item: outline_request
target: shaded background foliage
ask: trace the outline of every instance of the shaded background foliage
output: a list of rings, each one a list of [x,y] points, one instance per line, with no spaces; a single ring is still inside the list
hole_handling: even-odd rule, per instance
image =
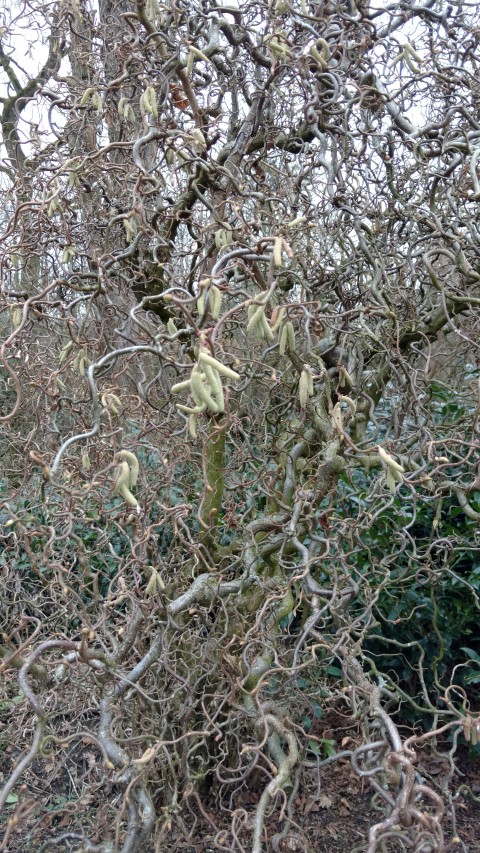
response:
[[[476,4],[281,1],[220,6],[212,2],[32,2],[5,7],[1,27],[2,200],[0,397],[2,405],[1,714],[12,720],[1,740],[5,850],[27,845],[68,849],[129,852],[185,846],[206,819],[218,850],[280,850],[295,819],[295,800],[313,766],[321,783],[334,762],[348,758],[382,805],[363,850],[445,850],[442,816],[449,795],[415,774],[416,748],[445,734],[450,765],[460,737],[476,748],[478,737],[478,522],[480,518],[478,436],[479,177],[480,139],[478,48],[480,25]],[[358,725],[358,736],[346,749],[318,733],[317,722],[334,707]],[[260,791],[247,810],[243,795]]]

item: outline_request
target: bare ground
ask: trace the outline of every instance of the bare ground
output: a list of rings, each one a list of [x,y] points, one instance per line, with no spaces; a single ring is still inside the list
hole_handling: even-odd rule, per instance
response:
[[[295,797],[289,802],[293,819],[289,824],[287,803],[277,802],[266,824],[265,852],[277,853],[300,851],[308,853],[360,853],[366,849],[369,827],[382,820],[382,804],[372,794],[368,781],[357,778],[348,759],[342,759],[318,772],[313,769],[304,770]],[[103,795],[102,773],[89,746],[85,744],[78,765],[78,779],[74,778],[75,763],[61,774],[54,758],[45,757],[35,762],[27,773],[17,801],[9,803],[0,819],[0,853],[37,853],[46,839],[79,829],[79,816],[87,835],[98,843],[104,832],[111,836],[113,791],[108,798]],[[453,768],[448,758],[449,743],[439,743],[435,755],[430,746],[418,751],[417,770],[434,790],[444,793],[447,787],[446,808],[443,824],[447,853],[480,853],[480,754],[462,746],[458,747]],[[144,853],[206,853],[210,851],[243,850],[238,846],[232,847],[231,816],[219,807],[214,790],[206,789],[200,798],[194,795],[183,801],[181,821],[173,819],[171,825],[158,802],[159,825],[163,825],[162,841],[146,846]],[[264,784],[260,778],[235,796],[232,806],[236,815],[236,830],[245,853],[251,850],[252,818]],[[28,735],[21,748],[5,739],[9,724],[4,715],[0,721],[0,741],[4,747],[0,754],[0,782],[30,739]],[[322,726],[322,736],[335,739],[340,749],[352,738],[352,729],[341,731],[338,720],[332,718]],[[78,843],[71,848],[66,840],[61,846],[48,845],[47,850],[80,850]],[[387,853],[399,853],[403,848],[392,843]],[[78,799],[79,787],[86,791]],[[92,791],[89,799],[87,777]]]

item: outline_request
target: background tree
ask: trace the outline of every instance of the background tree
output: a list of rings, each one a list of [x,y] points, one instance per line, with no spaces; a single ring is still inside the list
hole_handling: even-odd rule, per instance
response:
[[[199,815],[214,826],[216,850],[281,849],[307,769],[316,761],[320,778],[345,755],[382,801],[382,812],[366,843],[366,850],[444,850],[442,795],[415,775],[415,746],[445,731],[466,739],[477,743],[475,639],[461,649],[478,614],[478,379],[480,132],[478,53],[480,22],[475,4],[433,2],[390,4],[281,0],[221,6],[206,0],[39,3],[34,0],[4,10],[1,47],[3,160],[2,307],[2,572],[4,705],[12,717],[11,732],[29,731],[29,744],[5,753],[1,803],[16,807],[16,819],[5,824],[8,850],[30,802],[18,794],[48,766],[48,782],[75,801],[40,849],[159,851],[171,838],[190,838]],[[337,754],[313,732],[312,721],[334,706],[361,723],[358,742]],[[402,737],[398,725],[407,707],[422,726]],[[240,804],[248,786],[261,790],[250,816]],[[272,839],[270,818],[282,804],[283,825]],[[206,795],[216,798],[219,818],[205,813]]]

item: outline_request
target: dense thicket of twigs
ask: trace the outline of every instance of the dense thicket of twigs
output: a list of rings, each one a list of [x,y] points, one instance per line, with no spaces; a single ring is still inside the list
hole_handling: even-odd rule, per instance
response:
[[[2,735],[4,832],[0,850],[30,849],[20,833],[24,816],[41,815],[46,849],[134,852],[184,846],[205,814],[205,796],[217,803],[215,850],[281,850],[306,768],[317,767],[320,781],[341,754],[371,785],[381,809],[364,850],[442,851],[445,799],[415,772],[415,745],[443,730],[452,733],[451,762],[459,735],[477,743],[477,719],[456,669],[425,674],[421,641],[403,648],[388,617],[382,628],[415,673],[415,695],[408,697],[390,669],[378,667],[367,650],[379,623],[378,604],[395,576],[396,592],[413,579],[432,595],[444,576],[456,576],[466,600],[477,606],[476,589],[454,573],[457,537],[442,530],[442,504],[451,502],[477,523],[478,408],[480,131],[479,16],[476,3],[277,0],[221,5],[209,0],[100,0],[98,8],[84,0],[21,0],[3,11],[0,57],[2,88],[1,366],[1,661],[3,710],[11,714],[12,751]],[[361,722],[361,737],[342,752],[327,757],[310,721],[339,702],[343,713]],[[397,713],[409,703],[425,727],[400,736]],[[432,510],[428,542],[420,549],[412,532],[420,508]],[[378,519],[388,519],[389,547],[381,555],[368,544]],[[66,795],[53,820],[35,804],[49,789]],[[251,785],[261,794],[247,812],[241,795]],[[270,814],[281,815],[280,832],[272,838]],[[430,642],[442,644],[434,619]]]

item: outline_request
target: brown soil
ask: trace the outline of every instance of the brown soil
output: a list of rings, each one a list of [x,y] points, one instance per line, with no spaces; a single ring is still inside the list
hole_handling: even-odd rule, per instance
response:
[[[86,835],[97,843],[107,835],[111,837],[115,810],[118,806],[114,789],[106,791],[103,772],[90,745],[86,740],[71,756],[70,765],[48,757],[36,760],[26,773],[16,801],[9,803],[0,816],[0,853],[37,853],[46,840],[83,827]],[[297,793],[289,804],[278,798],[266,823],[265,853],[361,853],[365,851],[370,827],[383,819],[382,804],[375,800],[368,782],[357,778],[347,757],[320,769],[320,774],[313,768],[303,770]],[[235,796],[229,806],[237,814],[236,832],[242,846],[234,843],[231,831],[231,811],[219,808],[214,791],[204,791],[201,797],[194,795],[183,799],[181,812],[169,825],[160,803],[156,804],[159,820],[165,831],[161,842],[147,844],[142,853],[207,853],[211,851],[231,851],[249,853],[251,849],[252,819],[265,782],[261,776]],[[438,744],[436,755],[429,746],[417,751],[416,768],[429,786],[443,796],[446,808],[443,824],[447,853],[480,853],[480,748],[470,752],[466,746],[458,746],[453,768],[448,758],[451,743]],[[0,723],[2,749],[0,753],[0,789],[12,766],[31,741],[31,731],[27,732],[21,744],[6,744],[4,716]],[[328,721],[323,720],[319,736],[336,741],[339,749],[355,747],[352,729],[341,731],[342,719],[333,714]],[[60,845],[47,845],[47,853],[80,851],[80,844],[65,842]],[[400,853],[404,848],[392,843],[384,853]],[[288,823],[289,808],[293,819]]]
[[[295,851],[310,853],[358,853],[365,850],[370,826],[382,821],[382,812],[372,804],[372,795],[367,782],[359,780],[353,772],[349,761],[345,760],[334,766],[330,766],[321,781],[320,789],[315,774],[305,780],[304,789],[298,793],[293,810],[295,821],[283,838],[275,843],[275,838],[286,826],[279,819],[280,808],[276,810],[267,824],[268,842],[264,849],[270,853],[289,853]],[[443,825],[447,853],[480,853],[480,761],[463,750],[456,762],[457,770],[450,785],[450,791],[454,792],[447,807]],[[448,763],[424,753],[419,760],[419,769],[427,782],[440,792],[444,781],[442,769],[448,773]],[[162,848],[183,853],[204,853],[230,848],[215,843],[215,834],[205,827],[205,834],[201,839],[196,832],[196,843],[186,847],[185,842]],[[259,792],[251,791],[243,806],[252,814],[258,800]],[[399,853],[405,848],[391,844],[384,853]],[[250,849],[248,843],[244,843],[245,853]]]
[[[285,821],[280,819],[280,807],[275,810],[267,822],[268,842],[264,849],[276,853],[289,853],[296,850],[305,853],[350,853],[364,851],[369,827],[381,820],[381,811],[376,809],[367,782],[357,779],[347,759],[330,766],[322,775],[320,788],[315,774],[309,770],[295,799],[294,820],[285,835],[275,838],[285,827]],[[480,797],[480,761],[463,750],[456,759],[457,770],[449,787],[454,793],[445,815],[444,830],[448,853],[478,853],[480,849]],[[19,803],[9,806],[0,820],[0,829],[5,830],[5,820],[16,811],[19,819],[5,846],[0,842],[1,853],[35,853],[47,837],[55,837],[72,828],[75,823],[75,811],[57,795],[47,795],[48,803],[43,806],[38,796],[30,797],[28,789],[22,792]],[[232,838],[227,829],[225,814],[217,814],[208,794],[202,798],[203,817],[195,800],[191,800],[184,819],[184,834],[176,839],[174,830],[167,834],[160,848],[163,853],[203,853],[231,849]],[[239,819],[239,833],[246,853],[251,835],[251,818],[260,794],[260,790],[250,789],[235,803],[239,814],[245,814],[245,820]],[[419,761],[419,769],[427,782],[440,792],[449,764],[424,752]],[[51,850],[72,850],[65,841],[65,846],[52,846]],[[390,846],[387,853],[400,853],[401,847]],[[157,853],[153,844],[147,846],[144,853]],[[98,819],[97,804],[92,802],[92,810]],[[223,826],[225,834],[218,830]],[[190,829],[193,837],[189,840]]]

